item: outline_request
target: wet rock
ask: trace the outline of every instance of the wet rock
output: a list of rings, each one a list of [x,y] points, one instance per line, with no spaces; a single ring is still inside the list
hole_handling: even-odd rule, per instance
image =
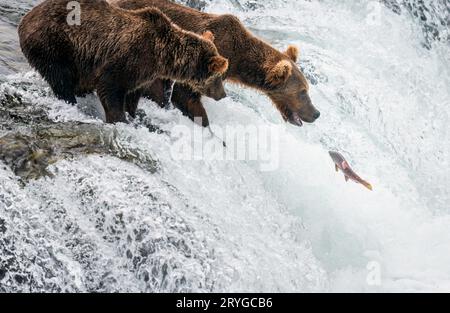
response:
[[[36,179],[45,176],[51,177],[53,175],[48,170],[48,166],[62,159],[71,158],[82,155],[95,154],[112,155],[137,165],[151,173],[157,172],[158,163],[147,154],[137,149],[126,146],[120,139],[115,126],[101,123],[57,122],[50,120],[45,109],[23,100],[18,93],[4,93],[0,98],[0,160],[11,168],[13,172],[24,180]],[[139,120],[150,129],[152,124],[143,117]],[[159,132],[155,127],[154,131]]]
[[[79,155],[94,154],[109,154],[130,162],[134,163],[152,173],[156,172],[158,168],[158,164],[146,154],[136,149],[124,147],[117,138],[117,132],[113,126],[101,124],[87,124],[76,122],[70,122],[66,123],[56,123],[45,125],[33,126],[28,134],[20,133],[10,133],[0,138],[0,159],[12,169],[15,174],[26,180],[36,179],[43,176],[53,176],[47,169],[49,165],[65,158],[72,158]]]
[[[49,123],[51,122],[48,117],[46,112],[40,107],[35,106],[23,100],[21,96],[15,93],[11,94],[5,93],[0,97],[0,129],[13,129],[17,128],[22,125],[29,125],[33,123]]]
[[[186,0],[182,1],[177,1],[181,4],[183,4],[190,7],[201,11],[204,10],[207,4],[207,2],[203,0]]]
[[[0,234],[4,234],[5,233],[7,229],[6,227],[6,223],[4,219],[0,218]]]
[[[316,67],[311,60],[306,59],[301,61],[300,65],[301,69],[305,76],[312,85],[316,85],[320,83],[327,83],[328,81],[328,77],[324,74],[319,72]]]
[[[5,268],[1,268],[0,266],[0,281],[2,281],[6,275],[6,270]]]
[[[402,11],[401,4],[396,1],[398,0],[381,0],[381,4],[382,2],[384,5],[395,13],[397,14],[401,14]]]
[[[259,9],[265,6],[264,5],[264,4],[257,0],[248,0],[244,2],[243,3],[242,8],[247,11],[251,11]]]
[[[450,35],[449,31],[450,21],[450,2],[446,0],[427,1],[421,0],[380,0],[383,4],[397,14],[400,14],[406,12],[412,16],[421,27],[424,35],[424,41],[423,45],[430,50],[434,41],[443,41],[450,42]]]
[[[26,135],[18,134],[9,134],[0,138],[0,160],[10,167],[15,174],[25,179],[35,179],[44,176],[52,176],[47,170],[48,165],[52,162],[52,149],[43,142],[35,142],[34,138]]]

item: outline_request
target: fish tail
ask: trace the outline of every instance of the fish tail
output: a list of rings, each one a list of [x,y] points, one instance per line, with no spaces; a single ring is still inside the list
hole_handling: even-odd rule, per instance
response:
[[[373,191],[373,188],[371,184],[367,182],[363,182],[363,186],[364,186],[368,189],[372,191]]]

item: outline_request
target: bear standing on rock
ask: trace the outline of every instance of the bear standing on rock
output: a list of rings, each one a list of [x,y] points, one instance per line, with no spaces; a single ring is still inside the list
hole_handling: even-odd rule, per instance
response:
[[[153,83],[157,78],[175,80],[185,83],[200,92],[205,92],[209,84],[214,84],[227,69],[228,61],[220,55],[211,40],[214,36],[209,32],[201,32],[202,36],[183,30],[171,22],[167,16],[156,8],[145,8],[134,11],[127,11],[110,5],[104,0],[78,0],[80,7],[80,24],[70,25],[67,18],[70,11],[69,0],[47,0],[36,7],[24,17],[19,27],[20,44],[23,52],[30,63],[43,77],[49,84],[57,97],[75,105],[77,97],[96,91],[105,110],[107,123],[126,121],[125,112],[127,108],[132,116],[141,95],[140,89]]]
[[[308,83],[303,74],[295,63],[298,57],[298,48],[291,46],[284,52],[278,51],[249,32],[234,15],[219,15],[204,13],[168,0],[109,0],[110,3],[119,7],[132,10],[150,7],[155,7],[159,9],[183,29],[199,33],[209,30],[214,33],[215,43],[220,54],[229,59],[229,68],[222,78],[262,91],[271,99],[285,120],[295,125],[301,126],[303,122],[314,122],[320,115],[319,111],[314,107],[309,96],[309,88]],[[201,117],[203,126],[209,126],[209,121],[201,101],[201,92],[193,90],[187,85],[177,83],[173,89],[172,103],[190,118]],[[156,82],[152,87],[146,90],[145,94],[156,101],[156,96],[162,91]]]

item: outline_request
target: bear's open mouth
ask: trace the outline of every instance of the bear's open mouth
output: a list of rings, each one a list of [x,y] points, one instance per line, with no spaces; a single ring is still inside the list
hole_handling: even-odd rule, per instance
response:
[[[299,114],[294,112],[292,112],[287,120],[290,123],[296,126],[302,127],[303,126],[303,122]]]

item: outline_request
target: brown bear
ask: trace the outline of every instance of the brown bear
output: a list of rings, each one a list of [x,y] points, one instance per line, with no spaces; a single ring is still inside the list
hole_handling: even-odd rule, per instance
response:
[[[112,4],[125,9],[140,9],[151,6],[159,9],[172,19],[172,21],[184,29],[198,33],[211,30],[215,37],[214,42],[219,52],[229,60],[229,67],[223,78],[233,82],[245,85],[259,90],[268,95],[280,112],[285,120],[301,127],[302,121],[309,122],[314,122],[320,115],[319,111],[313,106],[308,93],[309,89],[308,83],[303,74],[295,63],[298,57],[298,49],[291,45],[286,52],[280,52],[250,33],[234,15],[219,15],[203,13],[194,9],[165,0],[109,0]],[[202,117],[204,127],[209,123],[206,113],[200,100],[202,92],[196,92],[188,86],[181,84],[176,84],[173,91],[172,103],[192,119],[196,117]],[[146,90],[146,95],[155,100],[161,91],[157,84]]]
[[[24,17],[19,26],[19,34],[22,51],[30,63],[43,77],[49,84],[57,97],[70,103],[76,103],[76,97],[96,90],[105,111],[107,123],[126,121],[125,110],[129,109],[132,116],[141,95],[140,89],[150,85],[158,78],[173,80],[189,84],[194,90],[205,92],[209,84],[221,84],[220,76],[225,72],[228,66],[228,61],[220,55],[212,41],[213,36],[209,31],[202,36],[183,30],[171,22],[169,18],[156,8],[148,8],[132,11],[124,10],[109,4],[103,0],[78,0],[80,12],[78,25],[69,23],[68,17],[71,0],[47,0],[36,7]]]

